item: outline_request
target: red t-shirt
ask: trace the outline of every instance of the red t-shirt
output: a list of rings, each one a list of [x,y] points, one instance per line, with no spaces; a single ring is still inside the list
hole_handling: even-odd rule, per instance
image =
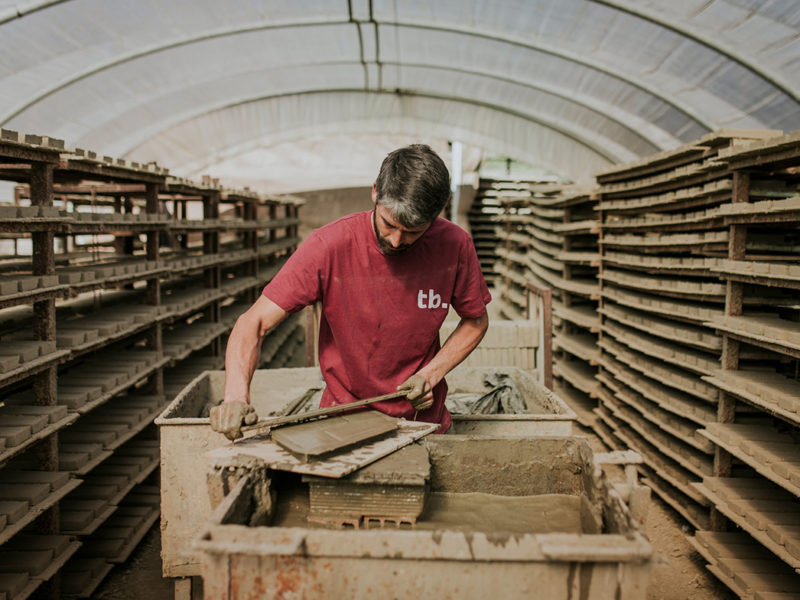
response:
[[[430,361],[440,348],[439,331],[450,306],[462,317],[475,318],[482,315],[491,297],[480,269],[473,243],[465,231],[450,221],[438,218],[415,244],[399,256],[387,256],[381,253],[372,224],[372,211],[351,214],[314,231],[291,256],[281,270],[263,290],[263,295],[290,313],[321,300],[322,306],[319,339],[319,360],[326,387],[320,406],[325,407],[389,393]],[[431,409],[417,413],[404,397],[371,405],[392,416],[441,424],[445,432],[452,422],[444,403],[448,387],[443,379],[434,389],[434,402]]]

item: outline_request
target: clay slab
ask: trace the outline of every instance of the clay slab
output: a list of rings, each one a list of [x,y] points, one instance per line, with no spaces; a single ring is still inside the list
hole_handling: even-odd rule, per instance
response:
[[[280,428],[272,430],[271,435],[272,440],[305,462],[312,459],[321,457],[361,443],[397,429],[397,419],[373,410],[368,410]]]

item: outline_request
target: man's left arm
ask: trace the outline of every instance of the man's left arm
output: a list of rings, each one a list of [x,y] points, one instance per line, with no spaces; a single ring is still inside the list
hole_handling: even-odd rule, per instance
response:
[[[408,398],[416,410],[425,410],[431,407],[433,403],[433,389],[446,375],[450,371],[463,361],[474,349],[478,345],[488,329],[488,315],[485,311],[481,316],[474,318],[462,318],[457,326],[431,361],[397,388],[410,390]]]

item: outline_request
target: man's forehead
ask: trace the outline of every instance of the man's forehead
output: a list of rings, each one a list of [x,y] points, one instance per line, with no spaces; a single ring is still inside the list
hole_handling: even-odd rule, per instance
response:
[[[380,209],[379,216],[389,224],[393,226],[404,230],[410,233],[419,233],[425,231],[429,226],[430,224],[419,227],[410,228],[402,226],[395,217],[391,210],[380,204],[378,204],[375,209]]]

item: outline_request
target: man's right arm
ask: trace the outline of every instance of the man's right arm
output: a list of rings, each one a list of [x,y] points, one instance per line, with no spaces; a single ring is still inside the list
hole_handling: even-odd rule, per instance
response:
[[[262,344],[266,333],[285,319],[289,314],[262,294],[257,301],[244,313],[238,318],[228,340],[225,363],[226,379],[225,383],[224,402],[239,402],[250,403],[249,390],[251,380],[259,362]]]
[[[251,425],[257,421],[258,416],[250,405],[249,389],[251,380],[259,362],[263,340],[267,332],[284,320],[290,314],[262,295],[247,311],[238,318],[228,340],[225,364],[226,377],[223,403],[211,409],[210,424],[214,430],[224,434],[231,440],[242,436],[241,429],[242,424]]]

